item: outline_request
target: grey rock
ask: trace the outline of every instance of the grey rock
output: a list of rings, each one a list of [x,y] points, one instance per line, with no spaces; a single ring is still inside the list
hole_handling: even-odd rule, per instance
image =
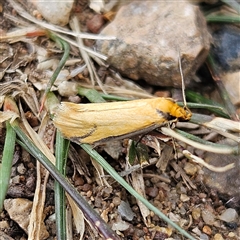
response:
[[[239,208],[240,204],[240,177],[239,179],[240,173],[240,165],[239,156],[229,155],[225,155],[207,152],[205,158],[204,158],[207,163],[212,165],[218,167],[226,166],[227,164],[234,163],[235,167],[225,172],[220,172],[222,173],[211,171],[205,168],[203,168],[204,172],[204,177],[203,181],[209,188],[214,189],[218,191],[219,195],[223,200],[227,201],[227,206],[235,208]],[[222,143],[226,143],[224,142],[219,142]]]
[[[108,56],[108,63],[123,75],[135,80],[142,79],[146,80],[150,84],[162,86],[181,86],[181,79],[178,61],[180,52],[184,77],[189,84],[191,77],[203,62],[207,55],[210,47],[211,37],[208,32],[206,23],[204,17],[197,6],[191,4],[187,1],[168,1],[134,1],[120,8],[114,20],[101,31],[101,35],[107,35],[114,36],[118,39],[112,41],[104,40],[98,40],[96,44],[96,50]]]
[[[238,214],[236,210],[232,208],[229,208],[225,210],[219,217],[222,221],[229,222],[233,222],[237,220],[238,218]]]

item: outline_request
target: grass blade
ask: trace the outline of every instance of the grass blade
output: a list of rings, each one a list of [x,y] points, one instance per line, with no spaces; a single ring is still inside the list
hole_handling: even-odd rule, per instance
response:
[[[0,166],[0,213],[2,212],[3,208],[3,203],[5,199],[7,192],[10,178],[11,172],[12,163],[15,145],[16,136],[15,132],[8,121],[6,123],[6,135],[4,147],[3,151],[2,162]]]

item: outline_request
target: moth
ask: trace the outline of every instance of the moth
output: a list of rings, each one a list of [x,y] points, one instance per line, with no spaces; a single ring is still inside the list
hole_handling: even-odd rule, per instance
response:
[[[63,136],[75,142],[80,143],[96,144],[111,140],[127,138],[136,135],[146,133],[169,123],[178,121],[179,120],[190,120],[192,113],[186,108],[180,107],[173,99],[167,98],[155,98],[151,99],[144,99],[128,101],[99,103],[78,104],[67,102],[62,102],[54,111],[53,121],[56,127],[62,132]]]

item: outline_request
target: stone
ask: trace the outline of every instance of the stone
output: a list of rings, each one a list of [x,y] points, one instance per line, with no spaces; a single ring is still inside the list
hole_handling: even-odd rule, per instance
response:
[[[6,199],[4,202],[4,207],[5,209],[8,213],[11,219],[18,223],[19,226],[27,233],[28,233],[28,227],[30,218],[30,214],[32,209],[32,201],[22,198],[16,198],[14,199]]]
[[[207,209],[203,209],[202,212],[202,217],[204,222],[208,225],[213,225],[215,221],[215,216],[210,210],[206,208]]]
[[[188,162],[187,162],[184,167],[184,171],[187,172],[185,173],[191,176],[194,176],[197,172],[198,170],[195,164]]]
[[[178,87],[182,86],[178,63],[180,51],[183,73],[186,83],[190,82],[191,77],[203,62],[207,56],[210,46],[211,37],[207,30],[206,21],[198,6],[193,5],[187,1],[164,1],[134,1],[120,8],[114,20],[101,31],[101,35],[115,36],[117,40],[98,40],[96,43],[96,50],[104,54],[108,57],[108,63],[123,75],[135,80],[143,79],[150,84],[161,86],[174,86]]]
[[[208,235],[211,235],[212,234],[212,230],[209,226],[205,225],[202,230],[203,232],[204,233]]]
[[[203,168],[204,173],[203,177],[203,181],[206,186],[211,189],[217,190],[220,198],[227,201],[227,206],[234,208],[239,208],[240,200],[239,190],[240,188],[240,177],[239,179],[240,171],[240,165],[239,156],[230,155],[226,155],[207,152],[205,155],[204,159],[207,163],[217,167],[222,167],[227,165],[231,163],[235,163],[235,167],[225,172],[217,172],[211,171],[205,168]],[[232,143],[228,142],[219,142],[219,143],[226,144],[230,145]]]
[[[216,63],[221,69],[226,71],[229,70],[233,71],[238,70],[240,69],[239,65],[240,57],[240,30],[238,27],[226,25],[213,32],[213,38],[214,44],[210,52]]]
[[[127,220],[128,221],[132,221],[135,215],[131,208],[130,207],[129,203],[127,202],[121,201],[120,205],[118,207],[118,212],[120,213],[121,217]]]
[[[118,220],[117,222],[113,224],[112,229],[115,231],[123,231],[127,230],[130,226],[130,224],[125,221],[122,220]]]
[[[27,199],[21,198],[16,198],[14,199],[5,199],[4,202],[4,207],[5,209],[8,213],[11,219],[15,221],[28,235],[28,230],[30,218],[30,216],[32,209],[33,202]],[[47,232],[46,227],[42,222],[41,224],[40,239],[46,239],[49,237],[49,233]]]
[[[240,70],[239,70],[235,72],[226,72],[222,74],[221,73],[221,78],[224,85],[231,101],[233,104],[238,105],[236,104],[240,105],[240,75]],[[240,51],[239,54],[240,56]],[[239,60],[240,62],[240,57]],[[239,86],[239,87],[235,87],[238,86]]]
[[[214,43],[210,51],[211,54],[215,61],[215,63],[218,67],[218,73],[226,89],[233,104],[240,104],[240,68],[239,64],[240,60],[240,31],[239,27],[227,24],[229,25],[224,25],[219,28],[213,29],[213,39]]]
[[[70,15],[73,5],[74,1],[72,0],[65,1],[47,0],[42,0],[38,1],[28,0],[31,2],[35,5],[37,9],[46,20],[53,24],[57,25],[64,26],[67,24],[68,24]]]
[[[214,235],[213,240],[224,240],[224,239],[221,234],[218,233]]]
[[[192,211],[192,216],[194,220],[199,220],[201,216],[201,209],[196,207],[194,207]]]
[[[221,219],[223,221],[228,222],[232,222],[237,221],[238,217],[238,214],[236,210],[232,208],[229,208],[225,210],[219,217],[219,219]]]

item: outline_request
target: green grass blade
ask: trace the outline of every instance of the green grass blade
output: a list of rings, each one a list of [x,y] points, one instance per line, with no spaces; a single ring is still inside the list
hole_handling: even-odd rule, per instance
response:
[[[57,239],[61,240],[65,240],[67,239],[66,228],[66,201],[65,192],[63,188],[59,182],[55,180],[54,189],[55,209],[56,221],[57,235]],[[61,174],[65,176],[66,172],[66,165],[68,152],[69,144],[70,142],[62,137],[61,133],[57,130],[56,139],[56,149],[55,153],[56,157],[56,163],[55,165],[58,170]]]
[[[197,103],[200,105],[195,105],[191,103],[188,103],[188,107],[197,108],[203,108],[208,110],[222,117],[229,118],[229,116],[226,112],[225,108],[220,104],[204,97],[201,95],[190,90],[186,90],[186,98],[191,102]]]
[[[41,108],[42,110],[45,101],[49,92],[50,92],[51,88],[53,85],[59,74],[61,70],[65,64],[69,56],[70,51],[70,47],[68,43],[65,41],[61,39],[61,38],[50,32],[48,34],[50,38],[56,42],[57,43],[59,43],[64,50],[64,53],[58,65],[50,79],[48,83],[44,93],[42,102],[40,110]]]
[[[12,163],[15,145],[16,136],[15,132],[7,120],[6,125],[6,135],[3,152],[2,161],[1,165],[0,166],[0,213],[2,212],[3,208],[3,203],[5,199],[7,192],[10,178],[11,172]]]
[[[78,94],[82,96],[84,96],[91,102],[100,103],[105,102],[105,101],[102,96],[101,96],[97,90],[93,89],[89,89],[81,87],[78,87]]]
[[[211,14],[206,16],[206,21],[209,22],[217,22],[232,23],[238,23],[240,22],[240,18],[239,16],[223,15]]]

